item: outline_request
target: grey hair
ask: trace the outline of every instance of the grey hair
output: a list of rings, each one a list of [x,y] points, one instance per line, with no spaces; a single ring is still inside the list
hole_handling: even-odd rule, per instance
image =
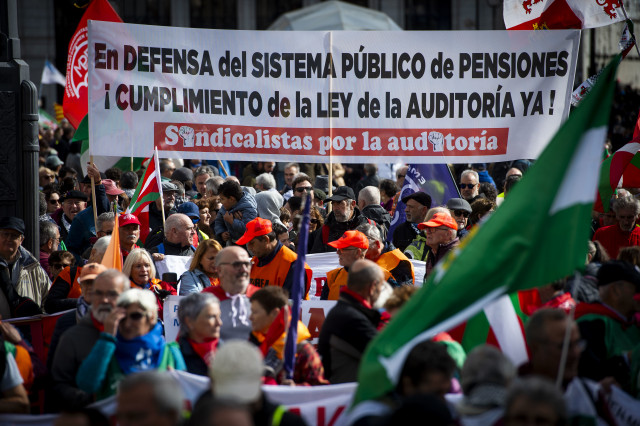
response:
[[[276,184],[274,176],[270,173],[262,173],[256,177],[256,184],[258,184],[262,186],[264,190],[268,190],[274,188],[275,188]]]
[[[468,395],[476,385],[491,384],[506,388],[516,376],[516,369],[512,362],[499,350],[495,346],[483,345],[475,348],[468,354],[461,371],[461,384],[464,395]]]
[[[194,177],[193,180],[195,181],[196,178],[201,175],[207,174],[211,177],[215,176],[217,175],[212,167],[208,165],[204,165],[197,168],[194,173]]]
[[[39,225],[40,245],[44,245],[56,237],[55,232],[58,227],[56,224],[50,221],[40,221]]]
[[[107,269],[107,270],[99,274],[94,281],[94,285],[99,280],[110,280],[116,282],[120,282],[123,286],[123,291],[129,290],[130,286],[130,282],[129,278],[117,269]]]
[[[373,186],[367,186],[361,190],[358,194],[358,200],[362,200],[365,206],[372,205],[380,205],[380,191],[377,187]]]
[[[160,161],[160,169],[161,173],[163,173],[169,170],[171,165],[174,167],[175,167],[175,163],[170,159],[163,159],[161,160]]]
[[[299,164],[294,162],[289,162],[291,163],[287,163],[284,167],[284,169],[291,168],[296,168],[296,169],[299,173],[300,168]]]
[[[98,216],[96,226],[96,230],[101,229],[103,224],[107,222],[114,222],[115,220],[115,214],[112,212],[104,212]]]
[[[93,246],[92,250],[96,250],[96,253],[100,253],[103,255],[106,251],[107,248],[111,241],[111,237],[112,236],[109,235],[99,238]]]
[[[130,277],[133,266],[142,259],[147,261],[150,266],[150,277],[156,277],[156,269],[153,261],[149,253],[145,249],[137,248],[131,251],[127,257],[124,263],[122,272],[128,277]]]
[[[451,212],[448,208],[444,207],[433,207],[428,210],[425,217],[425,221],[429,221],[436,213],[444,213],[451,217]]]
[[[215,195],[219,194],[218,193],[219,186],[224,182],[224,178],[220,176],[215,176],[206,180],[205,184],[206,190],[207,192],[211,192]]]
[[[635,215],[637,216],[640,212],[640,202],[633,197],[622,197],[624,198],[619,198],[613,201],[612,208],[615,213],[617,213],[621,210],[633,209]]]
[[[178,382],[168,372],[164,371],[151,370],[128,375],[121,379],[118,385],[118,393],[123,392],[132,391],[141,386],[148,386],[152,390],[155,406],[158,411],[162,413],[174,413],[177,419],[181,418],[184,399],[182,388]]]
[[[504,420],[508,422],[511,407],[517,399],[523,397],[531,402],[539,404],[540,403],[548,404],[554,411],[558,418],[556,425],[566,425],[567,417],[566,407],[563,394],[550,382],[543,378],[534,376],[515,381],[509,390],[506,400]]]
[[[207,305],[212,305],[219,306],[220,302],[217,297],[210,293],[192,293],[180,300],[178,311],[178,317],[180,324],[180,330],[179,332],[180,336],[187,336],[190,330],[187,328],[186,319],[195,320]]]
[[[356,228],[357,231],[361,232],[370,240],[378,241],[382,242],[382,237],[379,230],[377,226],[367,223],[363,223]]]
[[[156,324],[158,317],[158,306],[155,294],[151,291],[137,288],[131,288],[124,292],[118,297],[117,306],[125,308],[133,304],[137,304],[141,306],[146,313],[149,314],[149,319],[152,324]]]
[[[472,175],[475,179],[476,183],[479,183],[479,176],[477,172],[473,170],[469,169],[465,170],[461,173],[461,179],[465,177],[467,175]]]
[[[165,236],[168,236],[170,231],[173,229],[179,229],[184,221],[191,223],[191,219],[184,214],[180,213],[175,213],[166,218],[164,232]]]

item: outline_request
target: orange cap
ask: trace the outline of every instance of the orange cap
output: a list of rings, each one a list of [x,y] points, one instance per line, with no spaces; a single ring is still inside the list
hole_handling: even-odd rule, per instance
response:
[[[80,274],[78,278],[78,282],[81,282],[85,280],[92,280],[96,278],[99,274],[107,270],[106,266],[96,263],[89,263],[82,267]]]
[[[349,247],[356,247],[362,249],[368,249],[369,245],[369,240],[362,232],[351,230],[344,233],[342,237],[336,240],[327,244],[337,249],[341,249]]]
[[[261,236],[268,234],[272,231],[272,224],[270,220],[265,219],[257,217],[246,224],[246,231],[241,238],[236,241],[236,245],[244,245],[256,237]]]
[[[436,213],[429,221],[421,223],[417,225],[418,229],[432,228],[442,226],[446,226],[455,230],[459,229],[456,221],[450,216],[445,213]]]

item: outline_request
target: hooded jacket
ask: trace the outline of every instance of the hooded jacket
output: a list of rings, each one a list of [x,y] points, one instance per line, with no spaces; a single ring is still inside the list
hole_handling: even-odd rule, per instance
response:
[[[235,206],[229,210],[231,213],[242,212],[242,220],[234,218],[233,222],[230,224],[224,220],[224,216],[227,211],[224,207],[221,207],[215,220],[214,225],[214,230],[216,237],[225,232],[229,232],[231,237],[229,241],[235,242],[237,240],[246,232],[246,224],[257,217],[257,206],[255,198],[251,194],[244,192],[242,197],[238,201]]]
[[[257,215],[261,218],[270,220],[273,224],[277,223],[284,226],[280,220],[280,208],[283,206],[284,200],[281,194],[275,190],[268,190],[257,193],[254,198],[257,206]]]
[[[388,211],[384,209],[381,205],[375,204],[365,206],[362,210],[362,215],[376,223],[378,227],[381,232],[381,237],[386,240],[387,235],[391,222],[391,217]]]

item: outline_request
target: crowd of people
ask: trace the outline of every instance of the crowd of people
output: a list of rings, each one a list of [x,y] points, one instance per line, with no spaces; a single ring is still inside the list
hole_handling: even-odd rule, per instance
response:
[[[358,366],[368,345],[423,283],[436,265],[499,207],[531,165],[527,160],[451,168],[461,195],[437,206],[430,195],[421,191],[399,197],[410,167],[402,164],[383,170],[374,165],[219,162],[212,166],[203,161],[161,159],[162,196],[149,205],[149,226],[134,215],[125,213],[143,171],[100,170],[90,163],[83,174],[71,126],[64,122],[57,130],[41,129],[40,230],[27,230],[21,217],[0,217],[0,313],[2,320],[59,313],[45,356],[33,349],[31,330],[0,320],[0,413],[60,412],[56,425],[81,417],[88,424],[107,424],[101,413],[88,405],[116,394],[119,424],[183,424],[182,391],[166,370],[179,370],[212,378],[212,386],[191,409],[189,424],[305,424],[301,418],[269,400],[260,385],[319,386],[357,381]],[[365,402],[345,415],[350,425],[416,424],[428,417],[432,424],[464,424],[471,419],[484,424],[566,424],[581,403],[593,408],[595,416],[606,422],[614,422],[606,394],[616,385],[634,398],[640,397],[640,226],[640,203],[633,192],[618,190],[609,213],[594,213],[584,273],[520,293],[521,309],[528,318],[525,331],[530,361],[515,367],[495,346],[481,345],[468,353],[445,332],[415,346],[407,357],[396,388],[381,400]],[[329,271],[319,299],[338,301],[325,318],[315,347],[308,327],[299,321],[293,370],[285,367],[285,344],[291,320],[290,296],[295,285],[301,285],[303,297],[309,299],[313,270],[306,264],[302,284],[294,273],[304,203],[311,202],[306,252],[337,254],[338,267]],[[178,313],[180,328],[176,341],[166,341],[163,320],[164,302],[169,295],[181,295]],[[112,238],[118,238],[123,264],[122,271],[100,264]],[[168,255],[184,258],[185,272],[158,272]],[[22,245],[25,234],[39,231],[40,245],[37,258]],[[578,401],[567,396],[577,383],[589,391]],[[403,208],[406,220],[391,226],[395,211]],[[425,261],[425,275],[416,275],[414,261]]]

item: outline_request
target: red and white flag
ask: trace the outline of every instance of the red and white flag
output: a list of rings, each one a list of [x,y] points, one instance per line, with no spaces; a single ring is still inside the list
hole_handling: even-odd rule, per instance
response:
[[[156,149],[148,164],[144,174],[140,180],[137,188],[132,197],[126,212],[132,214],[137,217],[141,224],[140,236],[140,240],[144,242],[150,232],[149,223],[149,205],[162,196],[161,178],[158,157]]]
[[[512,30],[563,29],[575,28],[576,29],[601,27],[624,20],[621,0],[504,0],[503,16],[506,28]]]
[[[107,0],[92,0],[81,19],[69,44],[68,53],[65,91],[63,104],[64,115],[75,129],[88,112],[88,71],[89,67],[88,48],[88,37],[87,20],[94,20],[116,22],[123,22]]]

